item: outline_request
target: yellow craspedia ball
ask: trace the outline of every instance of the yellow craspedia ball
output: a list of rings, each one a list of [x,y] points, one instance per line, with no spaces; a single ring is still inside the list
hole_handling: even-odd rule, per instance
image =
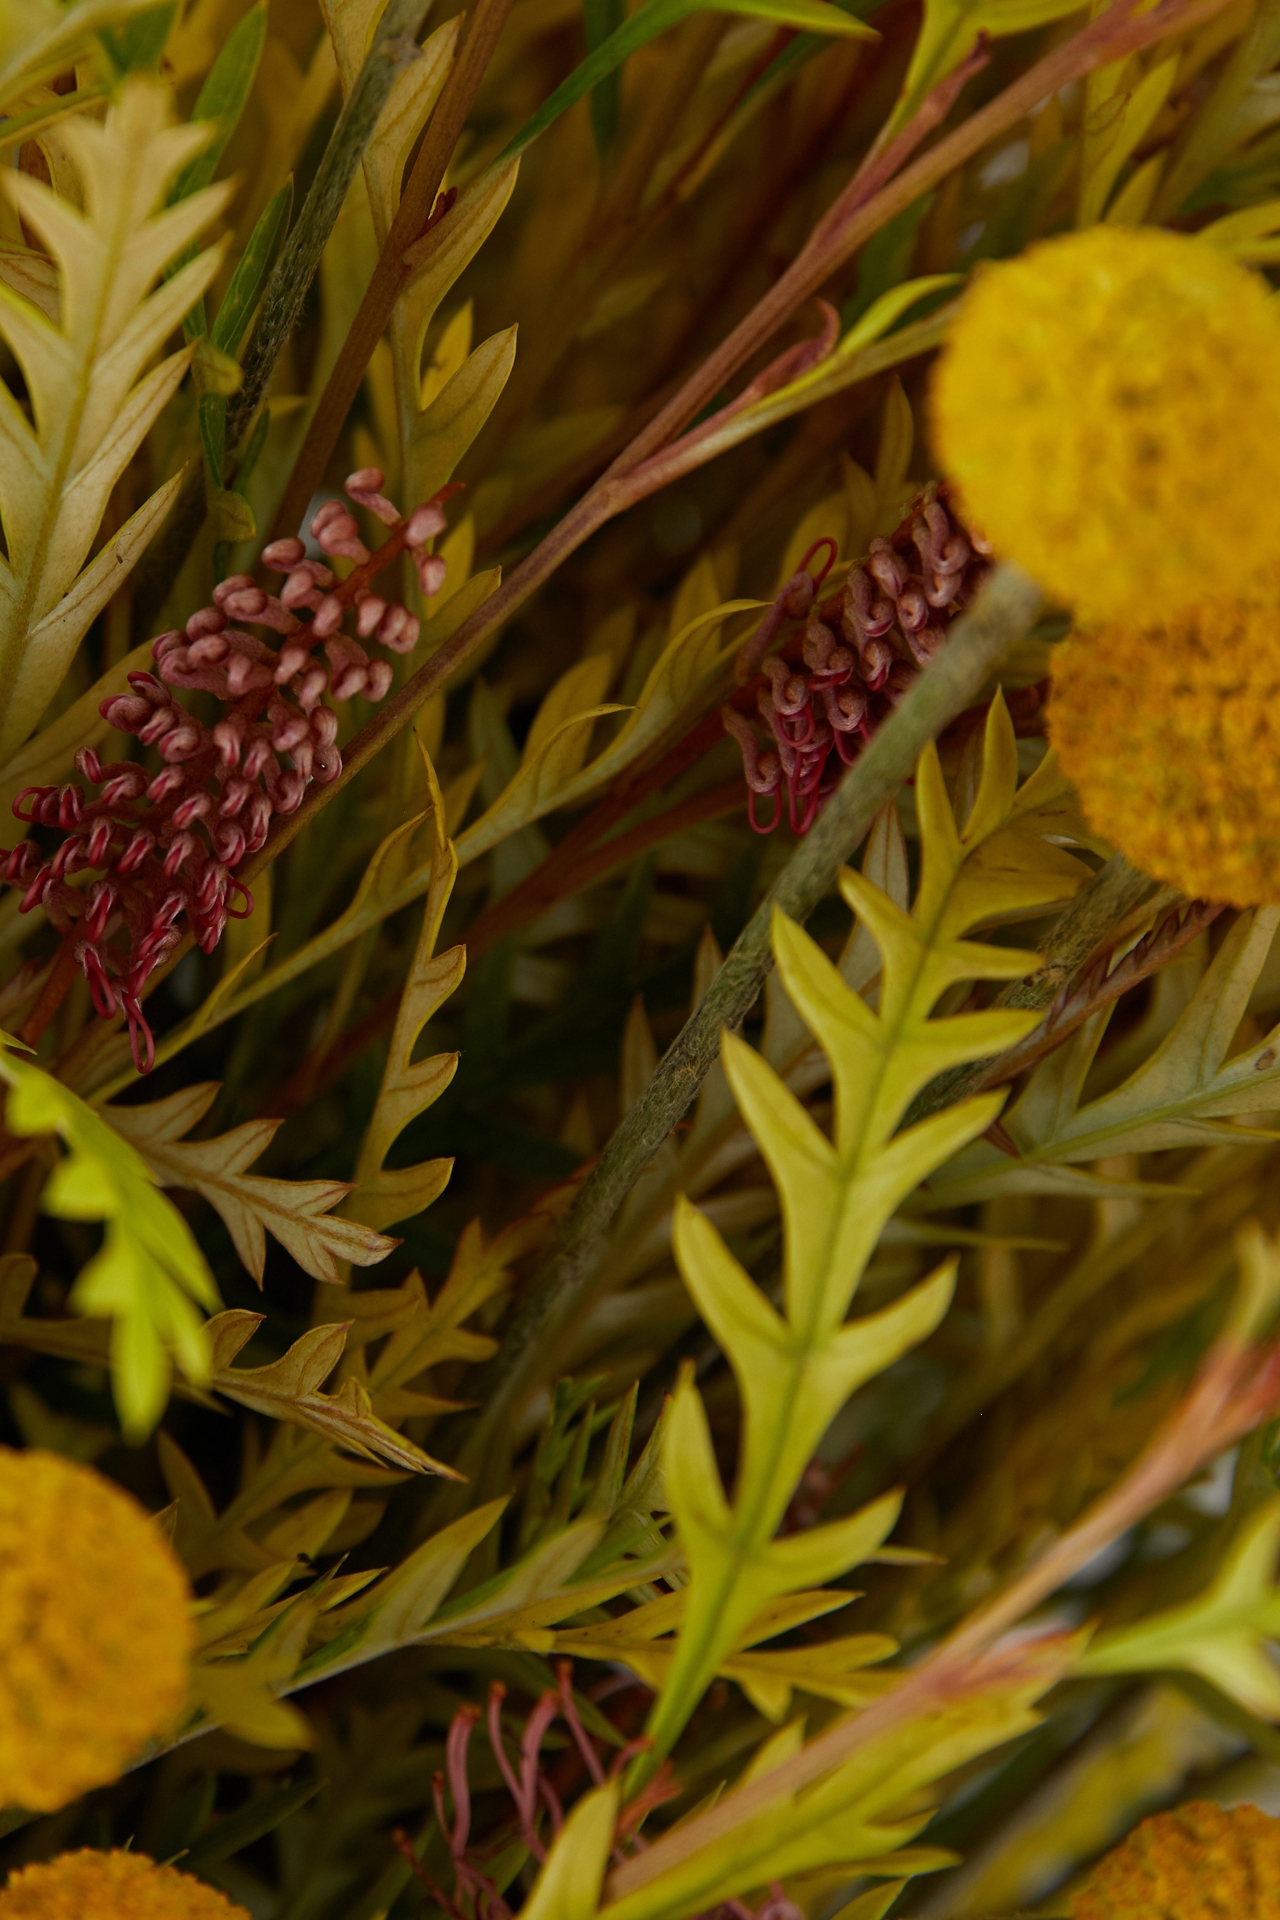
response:
[[[1280,606],[1213,603],[1150,628],[1109,625],[1070,639],[1054,649],[1048,732],[1091,828],[1144,870],[1189,895],[1241,906],[1280,903]]]
[[[0,1804],[49,1811],[118,1776],[149,1738],[165,1730],[183,1703],[192,1644],[188,1584],[182,1567],[141,1507],[124,1491],[92,1469],[49,1452],[0,1449]]]
[[[934,445],[945,470],[959,485],[966,511],[1004,557],[1024,567],[1052,596],[1090,616],[1151,618],[1198,602],[1212,585],[1246,597],[1274,577],[1280,554],[1280,489],[1276,483],[1276,448],[1280,443],[1280,318],[1264,281],[1206,242],[1163,231],[1102,226],[1043,242],[976,275],[935,372],[931,404]]]
[[[1143,1821],[1125,1841],[1096,1867],[1084,1889],[1072,1898],[1072,1920],[1224,1920],[1225,1915],[1245,1920],[1280,1920],[1280,1824],[1250,1805],[1225,1810],[1209,1802],[1194,1802]]]
[[[246,1910],[195,1877],[157,1864],[146,1856],[123,1851],[101,1852],[86,1849],[21,1869],[11,1877],[0,1896],[0,1920],[250,1920]]]

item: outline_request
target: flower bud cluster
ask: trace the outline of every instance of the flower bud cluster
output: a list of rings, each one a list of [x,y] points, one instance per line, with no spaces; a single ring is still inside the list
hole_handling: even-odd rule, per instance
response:
[[[442,586],[446,563],[427,546],[446,526],[440,494],[405,518],[382,494],[383,474],[373,467],[348,476],[345,494],[388,526],[388,539],[370,553],[350,509],[339,500],[326,501],[311,520],[311,534],[325,556],[355,563],[342,581],[296,537],[271,542],[262,553],[265,567],[285,577],[279,594],[268,593],[247,574],[225,579],[214,590],[214,602],[153,641],[154,671],[129,674],[129,691],[103,701],[100,711],[111,726],[153,749],[162,764],[155,774],[135,761],[103,763],[90,747],[76,754],[76,771],[100,792],[91,800],[77,783],[27,788],[13,804],[17,818],[66,835],[51,855],[33,838],[0,855],[2,878],[23,889],[22,912],[41,905],[63,937],[80,935],[75,951],[101,1016],[124,1011],[139,1069],[149,1068],[155,1053],[140,1001],[148,977],[191,928],[205,953],[216,947],[228,919],[252,912],[252,898],[234,870],[264,845],[273,817],[296,811],[310,782],[331,783],[342,770],[335,706],[357,695],[376,702],[389,692],[394,672],[390,660],[370,657],[365,642],[402,655],[417,643],[420,623],[405,605],[374,590],[376,575],[407,551],[428,597]],[[210,727],[177,700],[174,689],[212,695],[226,710]],[[89,869],[103,873],[86,888],[71,885],[70,876]],[[280,637],[278,647],[247,629],[255,627]]]
[[[750,824],[759,834],[773,831],[785,811],[792,831],[806,834],[841,777],[886,712],[893,707],[943,643],[952,620],[971,601],[989,565],[989,544],[959,521],[942,488],[930,486],[916,500],[891,539],[876,538],[865,561],[851,568],[842,596],[813,607],[818,585],[803,562],[738,658],[740,684],[761,669],[739,700],[755,692],[756,711],[770,742],[762,748],[756,730],[736,705],[723,710],[724,724],[742,748]],[[765,654],[786,620],[803,624],[776,654]],[[757,795],[774,797],[773,817],[762,825],[756,813]]]

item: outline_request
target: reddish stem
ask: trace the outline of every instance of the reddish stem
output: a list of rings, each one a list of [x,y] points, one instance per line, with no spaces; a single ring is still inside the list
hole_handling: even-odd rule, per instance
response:
[[[65,999],[75,980],[79,969],[75,953],[78,937],[73,933],[63,937],[53,970],[46,981],[30,1013],[19,1030],[19,1038],[26,1046],[35,1047]]]

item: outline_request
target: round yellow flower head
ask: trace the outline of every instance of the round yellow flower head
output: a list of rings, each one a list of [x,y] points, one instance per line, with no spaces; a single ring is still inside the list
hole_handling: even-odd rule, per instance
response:
[[[1193,896],[1240,906],[1280,904],[1280,606],[1213,603],[1149,629],[1107,625],[1054,648],[1048,732],[1091,828],[1145,871]]]
[[[1083,1890],[1072,1901],[1072,1920],[1218,1920],[1227,1914],[1249,1920],[1280,1920],[1280,1824],[1250,1805],[1225,1810],[1210,1802],[1195,1802],[1145,1820],[1097,1866]]]
[[[146,1856],[123,1851],[103,1852],[86,1849],[18,1870],[0,1893],[0,1920],[250,1920],[246,1910],[195,1877],[156,1863]]]
[[[1280,495],[1274,466],[1280,437],[1280,317],[1263,281],[1208,243],[1164,231],[1102,226],[1043,242],[976,275],[938,366],[932,390],[933,438],[942,465],[959,486],[967,512],[1002,556],[1024,567],[1054,597],[1092,617],[1152,619],[1200,601],[1210,584],[1245,598],[1274,578],[1280,543]]]
[[[186,1577],[179,1563],[142,1508],[129,1495],[95,1471],[52,1453],[0,1448],[0,1805],[49,1811],[118,1776],[150,1736],[163,1732],[183,1703],[192,1642]]]

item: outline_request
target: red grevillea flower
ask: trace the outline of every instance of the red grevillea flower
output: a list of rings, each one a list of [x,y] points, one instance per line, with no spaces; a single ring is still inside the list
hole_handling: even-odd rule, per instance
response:
[[[851,569],[842,595],[814,608],[817,591],[836,557],[834,540],[817,541],[739,654],[735,675],[747,699],[754,688],[758,718],[770,740],[762,750],[754,725],[736,705],[723,710],[724,725],[742,748],[750,824],[757,833],[771,833],[786,813],[792,832],[805,833],[881,718],[893,707],[943,643],[951,621],[970,603],[990,564],[988,543],[959,522],[942,488],[932,486],[919,496],[891,538],[874,540],[868,558]],[[787,621],[805,623],[775,654],[768,652]],[[762,825],[756,810],[756,796],[773,796],[773,817]],[[809,562],[824,545],[830,552],[816,579],[808,573]]]
[[[381,492],[383,473],[372,467],[351,474],[344,485],[349,500],[370,510],[390,531],[372,554],[364,545],[349,507],[334,498],[321,505],[310,526],[322,554],[356,563],[341,581],[296,538],[275,541],[262,552],[265,567],[286,577],[277,596],[243,574],[215,587],[214,602],[153,642],[155,671],[129,674],[130,692],[103,701],[100,711],[112,727],[155,749],[164,765],[154,775],[136,761],[103,763],[91,747],[76,754],[77,771],[100,792],[90,800],[78,783],[24,789],[13,804],[16,817],[66,834],[51,856],[31,838],[0,854],[5,881],[23,888],[22,912],[41,905],[63,938],[78,936],[74,950],[100,1016],[125,1013],[138,1070],[151,1066],[155,1048],[140,1002],[147,980],[190,927],[206,954],[217,945],[229,917],[246,917],[254,902],[234,870],[265,843],[273,816],[295,812],[310,782],[332,782],[341,770],[335,701],[384,698],[394,677],[390,661],[370,657],[365,642],[403,655],[419,638],[419,622],[404,605],[375,591],[375,577],[407,550],[426,597],[442,586],[446,563],[427,546],[444,528],[445,489],[405,518]],[[176,699],[172,689],[201,691],[224,703],[223,716],[207,727]],[[85,890],[69,884],[70,875],[87,868],[102,872]],[[280,636],[276,647],[249,628]]]

